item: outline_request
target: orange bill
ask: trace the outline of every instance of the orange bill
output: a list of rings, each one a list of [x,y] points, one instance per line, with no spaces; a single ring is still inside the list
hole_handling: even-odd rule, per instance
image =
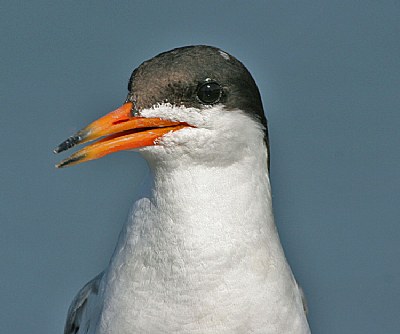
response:
[[[115,110],[95,121],[66,140],[57,147],[54,152],[59,153],[80,144],[102,138],[98,141],[81,149],[55,166],[58,168],[69,166],[91,160],[97,159],[109,154],[123,150],[128,150],[157,144],[156,143],[157,139],[170,132],[179,130],[189,126],[189,124],[155,118],[147,118],[132,116],[131,113],[132,103],[128,102]]]

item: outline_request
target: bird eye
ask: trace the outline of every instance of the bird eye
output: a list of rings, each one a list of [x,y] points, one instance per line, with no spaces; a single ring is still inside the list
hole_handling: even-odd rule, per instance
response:
[[[204,83],[200,85],[197,91],[197,96],[200,101],[205,104],[214,104],[218,102],[219,101],[222,94],[222,89],[220,85],[216,82],[209,81]]]

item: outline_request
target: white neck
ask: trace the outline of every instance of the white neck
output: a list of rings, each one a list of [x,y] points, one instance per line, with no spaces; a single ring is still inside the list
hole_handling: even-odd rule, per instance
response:
[[[173,232],[171,238],[185,242],[187,246],[194,247],[199,251],[218,254],[248,243],[253,245],[257,238],[258,243],[267,235],[276,237],[271,208],[271,198],[266,159],[266,149],[265,147],[255,155],[250,155],[245,157],[240,161],[230,165],[217,167],[193,164],[176,166],[155,166],[154,171],[154,194],[153,199],[155,206],[159,209],[158,214],[162,216],[161,228]]]
[[[154,159],[145,152],[154,174],[153,198],[140,200],[136,205],[132,216],[121,235],[107,274],[108,284],[104,286],[105,304],[100,326],[104,333],[114,330],[119,333],[125,333],[120,327],[126,327],[126,333],[155,333],[161,332],[178,333],[230,333],[234,332],[277,333],[307,333],[301,309],[301,302],[290,270],[285,259],[273,219],[270,187],[267,166],[267,152],[264,142],[258,138],[242,152],[242,156],[231,163],[211,164],[200,164],[192,160]],[[300,319],[297,324],[282,331],[282,326],[287,326],[287,319],[281,313],[280,307],[288,316]]]

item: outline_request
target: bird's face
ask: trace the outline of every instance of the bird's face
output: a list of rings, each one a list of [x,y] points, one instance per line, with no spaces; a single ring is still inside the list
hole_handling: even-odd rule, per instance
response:
[[[255,141],[261,143],[264,136],[264,128],[258,120],[239,110],[227,110],[221,105],[213,105],[206,108],[188,108],[184,106],[173,106],[165,103],[154,108],[144,109],[141,113],[144,117],[157,118],[182,121],[191,126],[183,128],[178,131],[170,132],[157,139],[156,145],[148,146],[138,149],[148,160],[157,163],[166,163],[173,166],[180,163],[190,163],[213,166],[230,164],[242,158],[245,150]]]
[[[123,150],[139,149],[148,159],[162,161],[173,161],[178,158],[190,160],[197,163],[229,163],[240,157],[249,142],[249,137],[258,136],[262,138],[264,134],[262,130],[266,123],[258,90],[250,74],[241,63],[231,56],[215,48],[204,46],[196,46],[176,49],[159,55],[141,65],[133,72],[129,82],[126,102],[118,109],[100,118],[66,140],[55,149],[56,154],[79,144],[99,139],[98,141],[85,147],[60,163],[56,167],[63,167],[99,158],[111,153]]]

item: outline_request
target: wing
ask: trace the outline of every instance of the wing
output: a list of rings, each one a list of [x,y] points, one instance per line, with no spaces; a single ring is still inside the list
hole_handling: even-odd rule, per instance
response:
[[[66,323],[64,329],[64,334],[77,334],[86,333],[89,329],[91,319],[90,315],[89,304],[91,300],[96,299],[99,289],[99,285],[101,280],[103,276],[103,271],[93,279],[86,284],[78,293],[73,300],[70,306],[68,311]]]
[[[306,315],[307,317],[308,313],[308,306],[306,297],[304,291],[301,287],[301,286],[298,285],[299,291],[300,289],[302,304],[303,304],[303,308]]]
[[[305,315],[307,318],[308,312],[308,305],[304,291],[300,285],[298,283],[292,273],[292,279],[294,283],[295,287],[296,287],[301,298],[302,307]]]

